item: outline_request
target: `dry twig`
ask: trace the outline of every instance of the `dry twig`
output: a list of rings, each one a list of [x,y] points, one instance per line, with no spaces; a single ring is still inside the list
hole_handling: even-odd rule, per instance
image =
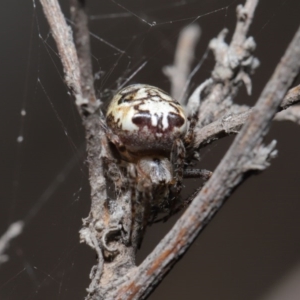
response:
[[[85,128],[87,145],[87,159],[89,166],[91,193],[91,208],[89,216],[83,222],[84,226],[80,232],[81,242],[85,242],[97,251],[99,262],[91,273],[92,281],[90,286],[88,300],[99,296],[99,293],[105,294],[111,287],[114,278],[120,277],[134,267],[134,261],[137,243],[128,244],[119,239],[115,241],[114,237],[120,232],[121,228],[119,224],[123,223],[123,227],[130,227],[131,209],[130,194],[125,193],[116,199],[109,199],[107,192],[107,181],[105,175],[109,174],[111,180],[120,187],[122,183],[119,169],[113,162],[104,128],[106,127],[103,115],[99,108],[100,101],[96,100],[93,84],[92,66],[90,57],[89,34],[87,26],[87,17],[84,10],[85,1],[71,0],[71,7],[72,22],[75,28],[75,36],[76,52],[70,28],[66,23],[57,0],[40,0],[51,29],[52,34],[58,48],[65,74],[66,82],[73,93],[76,100],[76,104]],[[133,231],[132,236],[138,238]],[[100,265],[102,270],[98,270]]]
[[[59,5],[57,1],[51,0],[40,0],[46,17],[48,21],[52,34],[57,46],[63,66],[65,74],[65,79],[67,84],[76,96],[81,94],[80,75],[80,71],[78,67],[78,59],[73,41],[72,32],[70,28],[66,23],[65,19],[62,13]]]
[[[174,61],[174,65],[164,67],[163,71],[166,76],[168,76],[171,83],[171,96],[175,99],[182,103],[183,103],[184,99],[184,92],[186,83],[190,72],[191,64],[193,63],[194,57],[195,48],[200,37],[201,32],[200,28],[197,24],[193,24],[184,28],[180,33],[176,49]]]
[[[203,147],[217,140],[226,136],[238,133],[247,120],[251,114],[253,110],[252,108],[243,108],[243,112],[237,114],[231,113],[218,120],[207,125],[201,128],[200,126],[195,129],[195,134],[194,147],[198,149]],[[298,106],[294,107],[289,107],[296,104],[300,101],[300,85],[299,85],[289,90],[287,94],[284,98],[279,108],[279,113],[276,114],[274,120],[278,121],[282,121],[289,120],[300,124],[300,110]]]
[[[259,0],[247,0],[244,6],[238,4],[237,11],[237,25],[230,44],[224,42],[229,30],[223,29],[217,37],[211,41],[209,47],[213,51],[216,62],[209,84],[205,85],[206,95],[200,103],[198,108],[189,109],[189,113],[197,113],[199,120],[198,125],[202,127],[224,116],[233,105],[233,99],[237,93],[240,85],[243,81],[249,94],[251,94],[251,81],[250,76],[259,65],[258,59],[254,58],[252,54],[256,46],[253,37],[246,37],[253,18],[254,12]],[[193,98],[197,97],[200,100],[203,89],[200,89],[197,94],[193,92]]]

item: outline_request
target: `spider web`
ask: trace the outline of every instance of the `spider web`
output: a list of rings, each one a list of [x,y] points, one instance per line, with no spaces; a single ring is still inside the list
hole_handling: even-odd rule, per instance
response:
[[[38,1],[8,1],[1,10],[3,24],[0,30],[3,37],[1,50],[2,82],[1,138],[2,142],[1,181],[0,237],[12,222],[22,220],[25,225],[22,234],[13,240],[6,252],[10,259],[0,266],[0,300],[65,299],[83,299],[89,282],[88,275],[96,256],[87,246],[79,244],[78,230],[81,226],[81,219],[88,215],[90,203],[88,177],[88,172],[84,158],[84,132],[71,96],[64,82],[60,59]],[[190,252],[149,299],[227,299],[255,299],[277,280],[299,259],[299,239],[294,238],[299,227],[299,193],[297,189],[299,158],[296,151],[299,142],[292,142],[290,138],[292,130],[297,131],[296,125],[287,124],[272,133],[284,146],[280,151],[281,155],[293,157],[292,161],[279,160],[274,163],[275,175],[247,183],[245,188],[240,190],[232,201],[195,244]],[[163,66],[172,65],[179,31],[185,26],[195,23],[200,25],[202,30],[201,40],[196,49],[193,67],[202,59],[211,38],[216,36],[225,26],[233,33],[235,25],[235,11],[238,1],[228,0],[201,1],[191,0],[173,1],[109,0],[88,2],[96,93],[105,108],[110,97],[118,88],[134,83],[147,83],[170,91],[170,83],[162,71]],[[297,0],[276,1],[266,0],[259,5],[251,33],[255,38],[258,45],[257,55],[263,63],[254,79],[254,94],[252,98],[247,97],[245,91],[241,90],[239,103],[253,104],[282,54],[298,25],[299,21],[296,13],[300,8]],[[148,229],[138,260],[142,260],[171,227],[176,218]],[[231,139],[227,139],[201,151],[201,167],[213,170],[230,144]],[[213,55],[209,54],[200,69],[192,78],[189,92],[210,76],[214,63]],[[191,194],[199,183],[195,180],[185,181],[184,197]],[[68,1],[61,3],[68,18]],[[283,172],[289,172],[290,176],[285,181],[282,177]],[[289,205],[283,205],[284,196],[289,199]]]

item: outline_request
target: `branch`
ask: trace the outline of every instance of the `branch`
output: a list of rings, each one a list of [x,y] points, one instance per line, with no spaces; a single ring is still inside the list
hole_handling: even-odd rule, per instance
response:
[[[242,113],[235,114],[233,112],[226,116],[201,128],[200,126],[195,128],[195,134],[194,147],[197,149],[202,148],[207,145],[219,139],[229,135],[238,133],[251,114],[254,108],[245,109]],[[289,90],[287,94],[284,98],[279,108],[279,113],[275,116],[274,120],[279,121],[283,121],[288,120],[293,121],[300,124],[300,107],[292,107],[285,111],[282,111],[295,104],[300,101],[300,85],[299,85]]]
[[[61,10],[57,0],[40,0],[43,9],[51,29],[52,34],[58,49],[64,70],[66,82],[68,86],[72,91],[76,99],[77,107],[82,118],[86,132],[88,156],[88,160],[90,164],[90,178],[92,198],[97,197],[107,198],[105,186],[106,182],[104,175],[102,161],[99,157],[105,157],[108,150],[107,142],[102,128],[104,120],[95,114],[92,114],[98,106],[96,100],[94,90],[92,83],[92,75],[91,62],[89,57],[90,53],[89,44],[89,36],[87,28],[86,16],[81,5],[74,0],[71,9],[75,24],[75,28],[82,28],[77,30],[76,40],[79,48],[79,61],[73,40],[71,28],[67,24]]]
[[[90,37],[88,27],[88,19],[86,14],[84,10],[85,1],[70,0],[71,7],[70,8],[71,14],[71,18],[74,25],[74,34],[75,42],[78,58],[79,63],[82,97],[78,97],[76,102],[77,106],[88,106],[89,113],[94,113],[97,108],[98,108],[99,104],[96,99],[94,87],[94,81],[93,77],[91,57],[90,44]]]
[[[128,279],[123,279],[113,299],[144,299],[171,269],[174,265],[187,250],[200,232],[226,200],[237,185],[241,183],[244,178],[244,174],[252,170],[262,170],[268,166],[268,159],[274,156],[274,150],[275,143],[273,142],[267,147],[263,147],[261,143],[269,128],[271,121],[276,113],[285,93],[299,70],[300,64],[300,27],[281,61],[277,67],[272,77],[264,89],[250,117],[224,157],[211,178],[196,197],[190,206],[167,235],[163,239],[154,250],[137,269],[128,274]]]
[[[100,295],[96,291],[104,292],[114,284],[112,279],[108,285],[110,278],[121,276],[134,266],[135,248],[127,245],[120,239],[111,243],[111,236],[115,236],[120,230],[120,218],[124,216],[130,218],[131,207],[130,195],[110,200],[107,194],[107,181],[105,176],[109,174],[116,186],[121,180],[120,171],[114,162],[111,155],[105,130],[106,126],[103,115],[99,108],[99,103],[96,99],[93,84],[92,66],[90,57],[89,34],[87,26],[87,17],[84,11],[84,0],[72,0],[71,11],[75,29],[75,39],[78,50],[78,58],[73,41],[71,30],[65,21],[57,0],[40,0],[51,29],[53,37],[56,42],[65,73],[66,82],[76,98],[76,104],[80,114],[86,131],[87,151],[87,159],[89,166],[89,180],[91,188],[91,209],[88,217],[83,220],[83,227],[80,232],[81,242],[85,242],[98,253],[98,263],[91,273],[92,281],[88,290],[89,294],[88,299],[94,299]],[[119,254],[115,260],[111,260],[115,253]],[[98,249],[103,250],[101,254]]]
[[[57,46],[59,52],[60,58],[62,62],[65,75],[65,79],[68,86],[76,96],[81,94],[80,74],[78,58],[76,52],[75,46],[74,46],[71,28],[67,25],[57,0],[40,0],[45,15],[47,19],[51,29],[52,34]]]
[[[44,12],[50,26],[53,37],[56,43],[65,74],[66,83],[71,90],[75,97],[78,110],[82,117],[93,113],[100,106],[96,99],[93,86],[93,77],[91,71],[91,63],[88,57],[90,55],[89,46],[89,36],[86,32],[85,25],[84,14],[81,9],[76,15],[76,9],[74,8],[72,13],[74,20],[79,22],[84,32],[79,33],[80,38],[76,39],[76,41],[79,46],[79,60],[78,57],[73,40],[71,28],[67,24],[57,0],[40,0]]]
[[[246,37],[253,19],[254,13],[257,5],[259,1],[257,0],[251,0],[246,2],[244,6],[240,5],[238,5],[237,9],[237,13],[240,20],[239,21],[237,25],[232,39],[231,46],[239,48],[242,46],[246,39]]]
[[[253,37],[246,37],[253,18],[254,12],[259,0],[247,0],[244,6],[240,5],[237,8],[237,25],[230,44],[224,42],[229,30],[223,29],[220,33],[217,38],[212,39],[209,45],[214,54],[216,61],[210,84],[206,88],[206,95],[200,103],[200,98],[202,90],[197,94],[193,93],[193,101],[195,104],[195,97],[198,97],[198,109],[193,105],[194,110],[192,113],[198,114],[199,126],[204,126],[224,116],[233,103],[232,101],[237,93],[241,83],[245,84],[248,94],[251,94],[251,81],[250,76],[259,65],[258,59],[254,58],[252,54],[256,46]]]
[[[80,100],[77,96],[76,104],[82,107],[86,105],[88,109],[85,111],[91,114],[83,122],[86,130],[86,134],[90,179],[92,201],[89,216],[83,220],[83,227],[80,231],[81,242],[84,242],[96,250],[98,257],[98,264],[93,267],[90,276],[92,280],[88,290],[89,293],[86,299],[98,299],[101,295],[105,295],[107,291],[114,287],[114,277],[118,278],[134,267],[135,263],[136,244],[133,237],[130,244],[124,241],[130,238],[122,236],[122,239],[116,238],[112,239],[112,236],[122,235],[121,231],[129,232],[132,229],[131,235],[135,237],[135,231],[131,227],[132,217],[131,196],[131,192],[121,192],[121,188],[123,184],[123,179],[122,174],[118,166],[114,163],[114,159],[110,152],[107,138],[106,125],[102,112],[99,110],[100,116],[95,113],[98,108],[99,104],[96,100],[93,84],[92,64],[91,61],[89,32],[87,22],[88,19],[84,9],[85,0],[71,0],[71,13],[74,24],[75,30],[74,36],[78,55],[81,78],[81,84],[83,96]],[[113,182],[116,193],[116,199],[109,199],[107,192],[107,181],[105,175]]]
[[[174,59],[174,65],[164,67],[163,70],[164,74],[168,77],[171,83],[171,96],[175,99],[182,103],[183,103],[184,99],[184,92],[187,80],[190,72],[191,64],[193,63],[194,57],[195,48],[197,44],[200,37],[201,32],[200,27],[196,24],[192,24],[182,29],[179,36]]]

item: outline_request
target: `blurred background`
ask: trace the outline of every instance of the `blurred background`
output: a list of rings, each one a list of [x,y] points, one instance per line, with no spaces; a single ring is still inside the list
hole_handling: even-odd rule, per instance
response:
[[[81,219],[88,215],[90,205],[88,173],[85,161],[83,129],[72,99],[64,82],[62,69],[56,49],[38,1],[23,1],[11,0],[4,3],[0,11],[0,34],[1,38],[0,57],[1,94],[0,125],[1,156],[0,163],[0,237],[12,222],[23,219],[26,225],[23,233],[13,241],[7,252],[10,260],[0,266],[0,300],[38,299],[49,300],[84,299],[89,282],[89,271],[96,262],[96,254],[84,244],[79,244],[78,231],[81,227]],[[300,125],[288,122],[274,122],[265,142],[277,139],[279,155],[264,173],[250,178],[239,187],[177,265],[149,298],[153,300],[167,299],[254,300],[300,299],[300,217],[299,173]],[[114,91],[136,73],[127,83],[147,83],[169,91],[170,83],[161,71],[164,66],[172,64],[178,35],[181,29],[188,24],[197,23],[203,31],[195,55],[195,64],[201,59],[211,38],[215,37],[224,27],[229,28],[232,35],[236,22],[235,11],[238,1],[220,0],[147,1],[137,0],[90,1],[88,3],[96,92],[103,102],[108,101]],[[255,54],[262,63],[253,78],[253,95],[248,97],[243,86],[236,101],[250,105],[254,104],[299,25],[300,2],[296,0],[263,0],[258,6],[250,33],[258,44]],[[138,262],[142,261],[168,231],[179,216],[175,216],[165,224],[157,224],[148,229],[141,249],[138,254]],[[201,167],[213,171],[233,140],[231,136],[201,150]],[[214,64],[211,52],[191,83],[191,90],[209,77]],[[184,196],[191,194],[200,183],[193,179],[185,182]],[[65,15],[69,16],[68,1],[60,1]]]

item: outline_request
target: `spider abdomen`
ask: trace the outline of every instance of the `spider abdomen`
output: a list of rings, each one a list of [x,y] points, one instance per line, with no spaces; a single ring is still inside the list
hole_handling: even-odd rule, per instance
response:
[[[187,128],[187,119],[184,111],[180,104],[163,91],[155,87],[143,84],[135,84],[122,89],[113,98],[107,112],[107,123],[114,134],[118,136],[123,145],[125,146],[126,150],[120,151],[127,159],[136,156],[142,156],[155,154],[169,156],[175,139],[181,138],[186,134]]]

